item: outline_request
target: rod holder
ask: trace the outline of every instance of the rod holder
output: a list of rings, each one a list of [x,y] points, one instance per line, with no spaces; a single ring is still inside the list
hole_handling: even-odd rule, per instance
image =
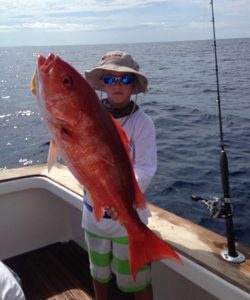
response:
[[[228,248],[227,250],[223,250],[221,253],[221,257],[225,260],[232,263],[239,264],[244,262],[245,260],[245,255],[242,253],[236,250],[236,252],[237,256],[234,257],[229,255],[229,253]]]

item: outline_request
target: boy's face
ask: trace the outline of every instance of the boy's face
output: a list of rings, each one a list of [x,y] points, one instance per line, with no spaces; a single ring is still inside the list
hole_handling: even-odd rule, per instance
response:
[[[115,108],[122,108],[126,106],[130,101],[131,95],[134,88],[135,83],[133,79],[132,82],[128,84],[122,84],[119,80],[119,78],[116,78],[114,83],[112,84],[108,84],[104,82],[103,78],[108,76],[121,77],[125,75],[131,76],[132,74],[125,73],[121,72],[111,72],[109,71],[104,74],[101,80],[101,83],[102,89],[107,95],[110,104]],[[130,80],[127,81],[130,82]]]

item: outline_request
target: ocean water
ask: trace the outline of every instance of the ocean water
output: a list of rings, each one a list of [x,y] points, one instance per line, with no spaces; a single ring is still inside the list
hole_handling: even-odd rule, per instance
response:
[[[191,200],[190,195],[195,194],[206,198],[223,197],[219,163],[220,151],[220,142],[213,43],[212,41],[195,41],[193,42],[180,42],[110,45],[38,47],[0,48],[0,152],[0,170],[2,169],[46,162],[49,140],[49,135],[40,118],[35,99],[29,91],[30,79],[35,67],[35,60],[38,53],[46,56],[51,52],[55,52],[82,73],[96,65],[101,55],[110,50],[122,50],[130,52],[140,63],[141,71],[149,78],[150,88],[147,94],[138,96],[138,102],[142,110],[149,114],[155,122],[157,135],[158,159],[158,167],[156,175],[146,194],[148,201],[225,236],[225,221],[220,219],[212,219],[204,206]],[[225,148],[229,162],[230,190],[234,213],[235,238],[237,242],[250,246],[250,92],[250,39],[233,39],[231,40],[218,40],[217,44],[223,125]]]

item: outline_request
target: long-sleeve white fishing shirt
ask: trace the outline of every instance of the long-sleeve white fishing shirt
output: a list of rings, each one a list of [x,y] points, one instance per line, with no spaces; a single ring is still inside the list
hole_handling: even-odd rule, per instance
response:
[[[130,142],[129,145],[135,175],[141,190],[144,193],[149,185],[156,171],[157,163],[155,126],[151,118],[142,111],[138,110],[127,118],[126,116],[116,120],[121,124]],[[83,211],[82,226],[87,230],[98,235],[110,237],[117,237],[126,236],[127,234],[125,227],[121,225],[119,221],[115,221],[111,219],[103,218],[98,222],[96,220],[93,213],[83,204]],[[149,211],[146,207],[145,209],[137,209],[139,215],[142,221],[146,224],[149,215]],[[83,199],[91,204],[90,200],[88,198],[86,192]]]

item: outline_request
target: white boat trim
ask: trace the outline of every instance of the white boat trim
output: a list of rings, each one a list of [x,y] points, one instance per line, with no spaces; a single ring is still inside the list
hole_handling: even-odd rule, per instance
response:
[[[196,263],[182,255],[179,255],[183,261],[184,265],[183,267],[178,265],[173,262],[165,259],[163,263],[184,277],[193,282],[205,290],[219,299],[235,300],[238,299],[250,299],[250,294],[246,292],[234,285]]]
[[[48,178],[41,176],[35,176],[33,177],[21,178],[8,181],[0,182],[1,189],[0,191],[0,195],[2,195],[13,192],[23,191],[29,189],[38,189],[36,188],[44,189],[49,191],[60,198],[64,199],[64,200],[78,209],[82,211],[82,196],[73,192],[72,191],[57,183]]]

